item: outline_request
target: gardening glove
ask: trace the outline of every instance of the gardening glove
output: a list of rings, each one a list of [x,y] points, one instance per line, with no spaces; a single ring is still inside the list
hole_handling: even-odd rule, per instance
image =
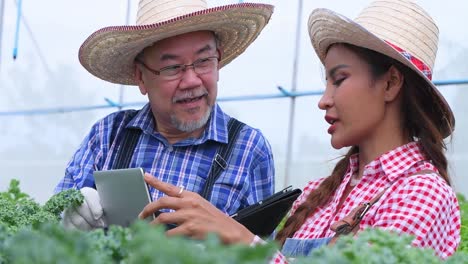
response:
[[[88,187],[85,187],[80,190],[84,198],[84,202],[80,206],[76,207],[67,208],[64,212],[63,216],[62,221],[63,226],[67,229],[77,229],[87,231],[97,228],[103,228],[107,226],[102,206],[101,205],[99,196],[96,190]]]

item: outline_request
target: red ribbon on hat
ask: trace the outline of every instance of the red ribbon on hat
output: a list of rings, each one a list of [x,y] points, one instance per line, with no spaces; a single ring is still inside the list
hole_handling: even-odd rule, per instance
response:
[[[430,80],[432,80],[432,72],[430,68],[423,62],[417,58],[415,57],[410,53],[391,43],[387,41],[384,41],[396,50],[407,59],[415,66]]]

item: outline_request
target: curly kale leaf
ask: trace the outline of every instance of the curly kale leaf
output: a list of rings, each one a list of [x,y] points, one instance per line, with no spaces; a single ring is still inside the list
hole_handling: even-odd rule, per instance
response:
[[[461,239],[460,244],[458,248],[458,252],[463,252],[468,253],[468,203],[463,195],[459,194],[456,196],[458,196],[459,204],[461,212]]]
[[[368,229],[359,233],[358,237],[349,236],[345,236],[339,239],[335,245],[330,247],[323,247],[317,250],[313,251],[311,255],[298,261],[298,263],[307,263],[307,261],[314,260],[314,263],[347,263],[351,264],[364,263],[374,264],[387,263],[425,263],[432,264],[441,263],[441,261],[431,249],[423,249],[410,246],[413,239],[410,235],[402,234],[400,235],[378,229]]]
[[[118,263],[127,258],[128,256],[128,251],[127,246],[132,237],[130,229],[119,226],[111,225],[105,233],[103,229],[96,229],[88,233],[91,240],[94,245],[91,246],[98,252],[100,252],[111,258],[114,262]]]
[[[7,233],[14,233],[22,227],[29,227],[36,228],[42,223],[58,223],[60,219],[60,213],[67,208],[71,206],[77,206],[81,204],[84,199],[80,191],[72,189],[56,194],[49,199],[43,207],[19,189],[19,180],[12,179],[9,189],[5,192],[0,192],[0,223],[7,227]]]
[[[259,245],[255,247],[251,247],[247,245],[223,245],[216,236],[210,235],[205,241],[192,240],[182,237],[172,237],[168,238],[165,234],[163,227],[152,227],[144,222],[137,222],[130,227],[132,233],[132,237],[127,246],[128,254],[127,263],[175,263],[186,264],[199,263],[210,264],[224,263],[228,264],[247,263],[253,264],[258,263],[268,263],[268,260],[277,249],[276,245],[270,242],[265,245]]]
[[[10,182],[9,189],[5,192],[0,192],[0,199],[4,200],[8,200],[13,202],[20,201],[24,199],[29,199],[29,195],[25,193],[21,192],[20,188],[19,187],[20,182],[16,179],[12,179]]]
[[[0,255],[6,263],[70,263],[74,264],[89,263],[114,263],[108,256],[96,250],[94,239],[85,232],[66,230],[59,225],[54,223],[46,223],[41,225],[36,229],[21,228],[17,233],[6,239],[0,251]]]
[[[45,204],[43,208],[46,211],[56,216],[57,220],[59,220],[60,214],[67,208],[72,207],[76,207],[82,204],[84,200],[84,198],[80,191],[75,189],[69,189],[56,194],[49,199]]]
[[[0,223],[4,224],[8,228],[8,232],[13,233],[17,231],[21,227],[26,226],[30,226],[34,227],[38,224],[43,222],[56,221],[56,217],[48,212],[44,211],[38,203],[34,202],[31,198],[27,197],[23,197],[20,199],[14,199],[4,198],[7,196],[3,195],[0,198]]]

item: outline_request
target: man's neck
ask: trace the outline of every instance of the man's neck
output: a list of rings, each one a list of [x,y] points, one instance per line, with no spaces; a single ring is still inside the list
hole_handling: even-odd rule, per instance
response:
[[[161,128],[157,126],[155,127],[156,131],[160,133],[163,137],[167,139],[167,140],[171,145],[189,138],[199,138],[202,136],[207,124],[202,127],[191,132],[186,132],[178,130],[174,128],[170,129]]]

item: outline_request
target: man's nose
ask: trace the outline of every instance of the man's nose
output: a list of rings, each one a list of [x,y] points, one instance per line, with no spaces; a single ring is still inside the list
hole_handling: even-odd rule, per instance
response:
[[[180,84],[180,88],[190,88],[197,87],[201,85],[202,85],[202,81],[199,75],[196,73],[195,68],[193,65],[186,65],[182,73],[182,78]]]

